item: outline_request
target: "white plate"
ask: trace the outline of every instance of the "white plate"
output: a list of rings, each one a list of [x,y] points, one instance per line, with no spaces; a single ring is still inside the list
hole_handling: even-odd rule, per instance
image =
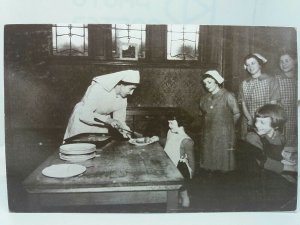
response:
[[[93,158],[97,156],[96,155],[95,153],[83,155],[67,155],[60,153],[59,154],[60,159],[72,162],[82,162]]]
[[[96,151],[96,149],[84,150],[74,150],[76,151],[72,150],[68,150],[60,149],[60,153],[66,154],[69,155],[76,155],[87,154],[92,153]]]
[[[287,165],[293,166],[296,165],[296,162],[292,162],[285,160],[281,160],[281,163]]]
[[[75,143],[71,144],[65,144],[60,146],[60,149],[68,151],[69,150],[75,151],[78,150],[86,150],[95,149],[96,147],[96,145],[95,144],[87,143]]]
[[[75,176],[81,174],[86,171],[86,167],[76,164],[54,164],[42,170],[42,174],[48,177],[57,178],[66,178]]]
[[[88,143],[76,143],[72,144],[69,144],[61,145],[59,149],[60,149],[61,152],[68,154],[75,154],[77,153],[75,152],[80,152],[76,154],[82,154],[83,154],[92,152],[96,150],[96,145]]]

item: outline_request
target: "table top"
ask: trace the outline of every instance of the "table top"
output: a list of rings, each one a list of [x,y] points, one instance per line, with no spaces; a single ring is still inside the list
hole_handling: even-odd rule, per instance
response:
[[[157,142],[144,146],[136,146],[125,141],[112,141],[100,149],[97,149],[97,154],[99,157],[75,164],[84,165],[88,169],[82,174],[74,177],[66,178],[53,178],[47,177],[42,174],[42,170],[47,167],[54,164],[60,164],[71,163],[60,159],[57,151],[44,162],[26,178],[23,184],[27,191],[33,193],[50,193],[95,192],[128,191],[167,190],[174,190],[179,188],[183,183],[183,177],[172,162],[168,157],[161,146]]]

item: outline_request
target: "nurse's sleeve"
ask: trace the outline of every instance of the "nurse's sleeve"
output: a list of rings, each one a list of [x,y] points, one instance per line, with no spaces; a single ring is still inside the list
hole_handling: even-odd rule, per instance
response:
[[[191,178],[193,177],[195,170],[195,164],[194,147],[194,142],[193,140],[189,138],[186,138],[182,140],[180,147],[180,157],[186,158],[188,162],[188,164],[191,170],[190,173]]]
[[[280,89],[279,82],[277,78],[272,78],[269,85],[270,85],[270,89],[269,87],[270,93],[270,103],[275,104],[280,103],[280,97],[281,99],[280,93]]]
[[[253,119],[251,114],[250,113],[246,104],[246,102],[244,94],[244,87],[243,89],[244,84],[248,81],[244,80],[241,84],[239,89],[238,100],[238,104],[239,102],[242,106],[242,111],[244,115],[248,121],[247,122],[248,125],[253,124]]]
[[[124,129],[130,130],[131,129],[127,126],[126,121],[126,115],[127,103],[125,106],[120,109],[113,112],[113,119],[116,119],[117,120],[122,124]]]
[[[203,102],[204,100],[203,99],[205,98],[201,97],[199,101],[199,113],[198,114],[200,117],[204,115],[205,114],[203,110]]]
[[[82,100],[82,102],[83,106],[79,116],[80,121],[89,125],[100,124],[94,120],[96,118],[104,122],[107,122],[107,115],[102,115],[98,113],[95,112],[97,108],[98,105],[99,107],[99,101],[101,101],[101,98],[105,96],[105,91],[99,84],[93,83],[95,84],[90,85]]]
[[[234,124],[236,124],[240,116],[240,111],[237,101],[235,97],[232,93],[229,93],[228,96],[227,100],[228,102],[229,108],[231,109],[233,116],[234,120]]]
[[[244,82],[247,82],[245,81],[244,81],[240,84],[239,88],[238,97],[238,104],[242,104],[242,102],[245,102],[245,98],[244,94],[243,87]]]

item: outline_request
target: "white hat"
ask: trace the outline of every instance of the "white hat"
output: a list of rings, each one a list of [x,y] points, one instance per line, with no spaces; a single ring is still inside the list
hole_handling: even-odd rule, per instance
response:
[[[123,81],[128,83],[139,84],[140,82],[140,76],[139,71],[133,70],[125,70],[127,71],[123,71],[124,75],[124,76],[122,80]]]
[[[121,81],[134,84],[139,84],[140,80],[140,76],[139,71],[133,70],[125,70],[123,71],[117,72],[104,75],[101,75],[94,78],[93,81],[99,83],[102,87],[108,91],[110,91]]]
[[[210,70],[204,73],[208,75],[209,75],[215,79],[219,84],[222,84],[224,82],[224,78],[217,72],[219,71],[214,70]]]
[[[253,53],[250,55],[253,55],[260,59],[264,65],[267,61],[267,59],[260,54],[258,53]],[[247,65],[245,63],[244,65],[244,69],[246,70],[247,69]]]

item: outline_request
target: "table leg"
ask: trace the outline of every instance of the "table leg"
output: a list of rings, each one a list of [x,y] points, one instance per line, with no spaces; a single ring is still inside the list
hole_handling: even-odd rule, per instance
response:
[[[178,201],[178,190],[169,190],[171,191],[167,191],[167,212],[177,212],[179,208]]]

